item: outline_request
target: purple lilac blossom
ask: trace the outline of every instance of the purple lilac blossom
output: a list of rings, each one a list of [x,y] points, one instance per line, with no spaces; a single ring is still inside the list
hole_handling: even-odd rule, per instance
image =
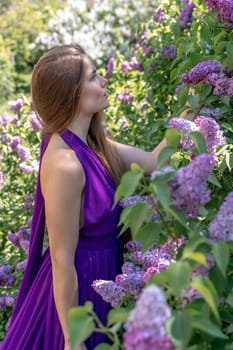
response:
[[[187,150],[194,147],[196,145],[188,135],[189,133],[194,131],[198,131],[198,128],[194,122],[181,118],[171,118],[169,122],[169,126],[179,131],[182,130],[184,134],[183,138],[181,142],[182,146],[185,149],[183,150]]]
[[[15,300],[13,296],[0,296],[0,311],[2,311],[6,309],[7,307],[11,307],[14,306],[15,302]]]
[[[19,144],[20,146],[20,138],[18,136],[14,136],[11,141],[10,144],[11,147],[14,151],[16,149]]]
[[[213,118],[204,117],[200,117],[195,119],[195,123],[200,126],[199,127],[199,132],[202,133],[205,139],[207,148],[210,154],[214,154],[215,151],[217,146],[221,146],[225,144],[226,140],[223,134],[222,130],[220,130],[220,126],[219,125]]]
[[[7,144],[9,140],[8,136],[6,135],[2,135],[1,137],[0,135],[0,140],[2,144]]]
[[[191,24],[193,20],[193,12],[195,5],[192,3],[187,3],[186,7],[183,8],[179,17],[179,22],[182,27],[187,29],[191,27]]]
[[[2,171],[0,171],[0,188],[3,186],[4,182],[4,176]]]
[[[22,126],[21,125],[21,123],[17,115],[15,115],[15,117],[14,115],[10,121],[12,125],[13,124],[17,126],[18,127]]]
[[[94,280],[96,281],[93,281],[92,286],[97,293],[101,296],[103,300],[109,303],[111,303],[111,306],[115,308],[118,307],[118,306],[122,299],[125,295],[125,291],[118,285],[113,281],[98,280]]]
[[[154,349],[159,350],[172,349],[173,346],[166,333],[166,324],[171,315],[170,309],[166,302],[166,300],[163,292],[159,287],[152,285],[145,288],[137,301],[134,309],[130,312],[128,320],[125,325],[124,344],[126,350],[149,350]]]
[[[5,286],[12,286],[14,285],[16,280],[16,276],[12,275],[11,274],[12,270],[13,270],[12,266],[8,265],[4,265],[0,266],[0,287]]]
[[[112,77],[113,73],[113,72],[115,69],[115,61],[113,57],[111,57],[108,62],[107,67],[107,72],[105,76],[106,79],[110,79]]]
[[[117,275],[115,279],[116,284],[122,288],[125,292],[137,297],[139,296],[144,286],[143,273],[143,272],[138,269],[134,272],[129,273],[125,273]]]
[[[34,131],[37,132],[41,130],[42,128],[42,126],[34,111],[33,110],[30,114],[30,119],[31,125]]]
[[[220,13],[220,17],[222,21],[226,24],[228,28],[232,29],[233,27],[233,1],[231,0],[219,0],[218,3],[218,5]]]
[[[21,110],[24,105],[24,103],[22,99],[18,99],[15,101],[9,101],[8,104],[9,109],[17,113]]]
[[[167,47],[162,50],[161,53],[165,58],[170,58],[168,59],[174,60],[176,57],[176,49],[174,45],[171,45]]]
[[[9,232],[7,236],[8,240],[17,247],[20,247],[20,244],[18,235],[14,233],[10,232]]]
[[[119,204],[120,206],[124,208],[136,205],[138,203],[147,202],[148,198],[148,196],[133,195],[135,196],[131,196],[126,199],[120,199]]]
[[[139,62],[132,60],[131,59],[130,64],[129,62],[131,68],[135,70],[137,70],[141,72],[144,70],[142,64]]]
[[[198,217],[199,213],[198,206],[206,204],[210,199],[210,192],[207,188],[207,180],[211,173],[215,163],[213,156],[206,154],[202,154],[194,158],[194,159],[188,166],[180,168],[177,171],[175,179],[169,182],[171,191],[172,198],[172,202],[176,207],[178,209],[184,212],[187,218],[194,218]]]
[[[28,259],[26,259],[22,261],[17,264],[16,266],[18,270],[25,271],[27,265]]]
[[[158,22],[159,23],[163,22],[165,15],[164,11],[162,9],[158,9],[160,10],[156,11],[152,17],[152,19],[154,22]]]
[[[220,112],[220,108],[216,108],[212,109],[204,107],[200,109],[200,115],[205,115],[207,117],[212,117],[216,119],[221,119],[225,116]]]
[[[132,252],[137,251],[141,251],[142,247],[142,241],[130,240],[132,241],[127,242],[126,246],[127,250]]]
[[[185,84],[198,84],[199,82],[204,81],[209,74],[215,73],[219,74],[221,71],[221,63],[212,60],[208,60],[199,63],[191,69],[189,73],[184,75],[182,78],[182,83]]]
[[[220,207],[216,217],[211,223],[209,227],[209,236],[212,241],[224,241],[233,240],[233,192],[229,192],[227,196],[224,201]]]
[[[122,72],[127,73],[132,69],[128,63],[124,62],[122,62],[121,67]]]
[[[16,146],[16,151],[18,155],[21,160],[21,161],[25,161],[30,159],[31,158],[31,154],[29,149],[19,144],[19,145]]]
[[[0,123],[1,125],[5,127],[9,124],[8,123],[9,117],[7,113],[5,113],[1,116]]]
[[[118,101],[119,101],[125,104],[130,104],[133,102],[133,98],[134,99],[132,94],[128,93],[127,94],[125,93],[120,93],[118,96]]]
[[[119,126],[124,129],[127,129],[129,127],[129,123],[127,119],[125,118],[127,117],[122,116],[124,117],[121,117],[118,121]]]

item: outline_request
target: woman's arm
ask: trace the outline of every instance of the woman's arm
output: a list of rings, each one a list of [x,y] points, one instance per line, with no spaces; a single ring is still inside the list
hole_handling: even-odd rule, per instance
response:
[[[82,167],[72,151],[68,150],[59,150],[42,165],[41,181],[45,203],[46,222],[47,222],[49,242],[52,266],[52,272],[54,296],[55,302],[65,341],[65,349],[68,349],[70,340],[68,320],[68,310],[78,304],[78,282],[77,275],[74,264],[75,251],[77,247],[80,221],[80,216],[81,198],[85,183],[85,179]]]

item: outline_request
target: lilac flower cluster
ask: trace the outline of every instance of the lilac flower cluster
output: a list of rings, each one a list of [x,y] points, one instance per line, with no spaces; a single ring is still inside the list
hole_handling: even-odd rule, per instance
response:
[[[208,61],[201,62],[199,63],[191,69],[189,73],[184,75],[182,78],[182,83],[185,84],[197,84],[203,81],[207,78],[209,74],[215,73],[219,74],[221,71],[221,63],[210,60],[206,60]]]
[[[148,203],[150,209],[153,210],[154,213],[151,219],[153,221],[155,221],[159,219],[159,216],[157,212],[155,207],[158,201],[157,198],[153,197],[152,195],[148,196],[147,196],[133,195],[135,196],[131,196],[126,199],[120,199],[119,204],[122,208],[124,208],[136,205],[138,203]]]
[[[42,128],[42,126],[34,111],[33,110],[30,114],[30,119],[31,125],[34,131],[37,132],[41,130]]]
[[[163,22],[163,21],[165,17],[165,15],[164,10],[160,9],[157,11],[156,11],[152,17],[152,20],[155,22],[159,23]]]
[[[125,262],[122,267],[122,273],[117,275],[114,281],[97,280],[93,282],[93,288],[106,302],[110,302],[113,307],[117,307],[120,303],[125,295],[129,295],[136,300],[141,293],[145,285],[155,273],[158,273],[163,270],[168,268],[170,264],[175,262],[174,256],[177,252],[178,248],[185,241],[174,242],[169,239],[166,243],[159,248],[154,248],[142,254],[142,241],[131,241],[126,244],[126,247],[132,257],[132,262]]]
[[[211,173],[214,166],[214,160],[212,156],[206,154],[202,154],[194,158],[194,159],[188,166],[180,168],[177,171],[175,179],[170,181],[170,186],[172,198],[172,203],[180,210],[184,212],[187,218],[194,218],[198,217],[199,213],[198,206],[206,204],[210,199],[210,192],[207,188],[207,180]]]
[[[7,307],[11,307],[15,304],[15,300],[13,296],[0,296],[0,311],[2,311],[6,309]]]
[[[5,286],[12,286],[14,285],[16,280],[16,276],[12,275],[11,273],[13,269],[12,266],[8,265],[3,265],[1,266],[0,267],[0,287]]]
[[[110,79],[112,77],[113,73],[113,72],[115,69],[115,61],[113,57],[111,57],[108,62],[107,67],[107,72],[105,76],[106,79]]]
[[[127,105],[132,104],[132,103],[134,99],[133,95],[130,93],[126,92],[124,93],[120,93],[118,96],[118,101],[119,101]]]
[[[177,130],[181,130],[185,133],[183,139],[181,142],[183,149],[187,150],[195,146],[189,135],[189,133],[193,131],[199,131],[204,136],[209,153],[214,155],[217,146],[223,145],[227,142],[219,125],[213,118],[201,116],[198,118],[196,118],[194,122],[180,118],[172,118],[169,122],[169,126]]]
[[[0,171],[0,190],[2,186],[3,188],[4,182],[4,176],[2,171]]]
[[[135,60],[131,60],[129,64],[131,68],[131,69],[140,71],[140,72],[144,71],[144,69],[141,63]]]
[[[216,217],[211,223],[209,227],[209,235],[211,240],[214,241],[224,241],[233,240],[233,192],[229,192],[227,196],[224,201],[220,207]]]
[[[223,134],[222,130],[220,130],[220,127],[218,123],[212,118],[206,118],[202,116],[200,117],[195,119],[195,123],[200,126],[199,127],[199,132],[202,133],[206,141],[207,148],[210,154],[214,154],[216,147],[219,146],[226,144],[226,140]]]
[[[171,120],[170,118],[169,125],[170,127],[180,131],[182,130],[184,134],[182,139],[181,144],[184,150],[187,150],[194,147],[196,145],[188,135],[189,133],[194,131],[198,131],[198,127],[197,126],[194,122],[181,118],[172,118]]]
[[[23,226],[18,229],[17,233],[8,233],[7,237],[15,246],[20,248],[24,250],[27,255],[29,251],[30,239],[30,232]]]
[[[166,301],[163,291],[159,287],[152,285],[145,288],[137,301],[135,308],[130,313],[128,320],[125,325],[124,344],[126,350],[138,350],[136,349],[147,350],[155,349],[159,350],[172,349],[173,345],[166,332],[166,324],[171,315],[171,311]]]
[[[22,99],[18,99],[15,101],[9,101],[8,104],[9,109],[17,113],[21,110],[24,105],[24,101],[23,103]]]
[[[25,195],[25,202],[22,206],[22,207],[24,210],[28,210],[32,209],[32,204],[34,200],[34,195],[30,194],[26,194],[28,195]]]
[[[203,115],[207,117],[211,117],[217,119],[221,119],[225,116],[220,112],[220,108],[216,108],[212,109],[204,107],[200,109],[200,115]]]
[[[207,6],[210,12],[212,12],[215,10],[219,10],[219,14],[218,19],[219,17],[221,21],[225,23],[228,28],[232,29],[233,27],[233,4],[232,0],[205,0]]]
[[[185,28],[189,29],[193,20],[193,12],[195,5],[192,3],[187,3],[186,7],[183,8],[179,17],[179,22],[182,27]]]
[[[177,55],[176,54],[176,49],[174,45],[171,45],[167,47],[162,50],[161,53],[164,56],[162,57],[168,58],[172,60],[174,60],[175,59]]]
[[[125,118],[127,117],[122,116],[124,117],[122,117],[119,119],[117,124],[122,128],[124,129],[128,129],[129,125],[129,123],[127,119]]]
[[[205,2],[210,12],[211,12],[218,9],[219,7],[219,3],[218,5],[219,1],[217,0],[205,0]]]

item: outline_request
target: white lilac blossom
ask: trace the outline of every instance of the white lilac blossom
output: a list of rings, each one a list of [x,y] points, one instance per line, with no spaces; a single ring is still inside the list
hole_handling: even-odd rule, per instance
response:
[[[13,269],[12,266],[8,265],[3,265],[1,266],[0,267],[0,287],[5,286],[12,286],[14,285],[16,280],[16,276],[12,275],[11,273]]]
[[[166,324],[171,315],[171,311],[166,301],[163,291],[159,287],[152,285],[145,288],[137,301],[134,309],[130,312],[128,320],[125,325],[124,344],[126,350],[149,350],[154,349],[159,350],[172,349],[173,346],[166,333]]]
[[[125,291],[118,285],[113,281],[98,280],[94,280],[92,284],[93,289],[103,298],[103,300],[111,304],[112,307],[118,307],[122,299],[125,295]]]
[[[187,28],[187,29],[191,27],[191,24],[193,20],[193,12],[195,5],[192,3],[187,3],[186,7],[183,8],[179,17],[179,23],[183,28]]]
[[[233,192],[230,192],[227,196],[224,201],[220,207],[216,217],[210,224],[209,229],[209,236],[212,241],[224,241],[233,240]]]
[[[199,206],[205,205],[210,199],[210,191],[207,186],[207,181],[214,167],[215,162],[212,156],[207,154],[202,154],[195,157],[193,161],[185,167],[179,168],[177,171],[175,179],[171,180],[169,183],[171,191],[172,200],[172,204],[176,206],[176,208],[184,212],[187,218],[194,218],[198,217],[199,213]]]
[[[221,71],[221,63],[212,60],[208,60],[199,63],[191,69],[189,73],[185,74],[182,78],[182,83],[185,84],[197,84],[205,80],[208,75],[214,73],[220,73]]]

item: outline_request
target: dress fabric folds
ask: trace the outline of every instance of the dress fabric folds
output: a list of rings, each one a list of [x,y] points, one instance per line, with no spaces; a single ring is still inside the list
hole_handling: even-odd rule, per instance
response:
[[[92,282],[97,279],[114,280],[115,276],[120,273],[123,262],[123,246],[122,239],[118,238],[119,230],[118,224],[121,211],[120,205],[113,206],[116,186],[109,173],[95,154],[76,134],[69,130],[65,130],[60,135],[64,141],[76,154],[82,165],[85,175],[84,218],[83,228],[79,232],[79,239],[75,255],[75,265],[78,276],[79,290],[79,299],[76,304],[82,305],[88,300],[94,303],[96,312],[101,320],[105,324],[110,305],[104,301],[94,290],[91,286]],[[53,294],[51,260],[49,248],[44,249],[43,245],[46,225],[45,220],[44,200],[41,191],[39,176],[38,178],[32,223],[29,255],[27,267],[23,278],[6,337],[0,346],[0,350],[64,350],[64,340],[55,305]],[[93,350],[99,343],[107,341],[103,334],[97,332],[90,336],[86,343],[88,350]],[[41,148],[41,160],[49,140],[45,137],[42,141]]]

